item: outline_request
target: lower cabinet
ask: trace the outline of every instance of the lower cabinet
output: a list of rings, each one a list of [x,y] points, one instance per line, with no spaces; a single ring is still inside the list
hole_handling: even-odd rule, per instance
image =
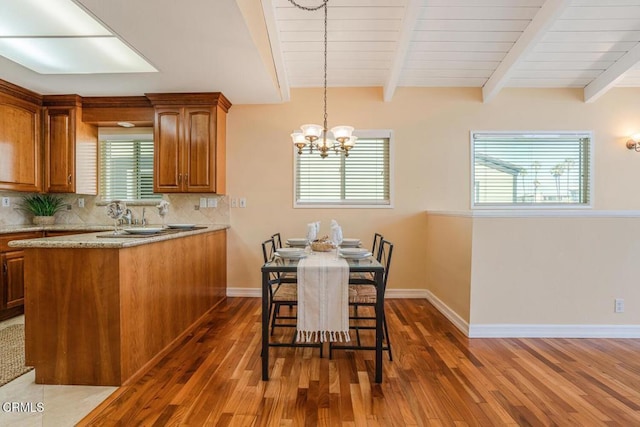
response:
[[[4,320],[24,313],[24,251],[9,247],[8,242],[15,240],[37,238],[42,237],[42,232],[29,232],[27,233],[13,233],[0,235],[0,268],[2,269],[0,277],[0,320]]]

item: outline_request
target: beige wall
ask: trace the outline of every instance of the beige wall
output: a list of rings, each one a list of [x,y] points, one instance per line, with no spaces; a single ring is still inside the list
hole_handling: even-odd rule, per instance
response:
[[[640,324],[640,287],[638,283],[640,275],[640,218],[602,217],[560,218],[474,218],[473,233],[473,259],[471,289],[471,323],[476,325],[489,324],[604,324],[609,325]],[[614,298],[623,298],[625,302],[625,313],[614,313]]]
[[[638,295],[631,287],[632,279],[638,273],[631,262],[619,263],[611,254],[628,249],[632,242],[623,231],[640,219],[610,218],[604,227],[595,226],[602,220],[595,218],[575,222],[576,227],[564,227],[567,221],[560,218],[545,218],[543,222],[547,239],[539,246],[562,247],[568,241],[583,242],[576,254],[590,254],[588,266],[582,268],[580,280],[593,277],[588,283],[562,281],[554,286],[567,295],[563,300],[543,289],[532,276],[522,283],[527,292],[509,288],[513,275],[507,272],[495,280],[504,263],[492,255],[501,246],[493,233],[501,229],[503,219],[482,219],[477,229],[478,219],[443,224],[439,231],[425,219],[425,210],[470,212],[470,165],[469,132],[475,130],[588,130],[594,131],[594,210],[640,210],[636,183],[640,181],[640,155],[623,147],[628,135],[640,129],[640,89],[613,89],[594,103],[584,104],[580,89],[505,89],[489,104],[482,103],[480,90],[472,88],[399,88],[391,102],[383,103],[381,90],[370,88],[329,89],[329,125],[350,124],[359,129],[390,129],[394,131],[394,183],[395,205],[393,209],[293,209],[292,171],[293,157],[289,134],[303,123],[320,121],[322,117],[322,91],[314,89],[292,90],[291,102],[277,105],[234,105],[228,117],[228,189],[230,197],[247,197],[247,209],[232,209],[229,248],[229,287],[259,288],[260,241],[278,230],[286,237],[303,235],[307,221],[322,220],[325,233],[332,218],[341,222],[346,236],[363,238],[369,243],[374,231],[380,231],[397,245],[389,285],[391,289],[428,289],[440,297],[462,318],[471,322],[540,323],[560,322],[605,323],[638,322],[634,315],[612,316],[613,296],[625,297],[627,307],[637,303]],[[441,261],[425,261],[426,255],[443,242],[447,242],[451,253],[473,253],[471,283],[464,289],[465,265],[458,275],[444,274],[456,264],[443,265],[442,271],[429,270]],[[570,250],[565,257],[547,254],[549,266],[527,265],[526,258],[515,264],[526,270],[546,269],[547,274],[536,278],[555,277],[566,265]],[[540,223],[535,221],[516,221],[511,227],[523,236],[538,237]],[[519,310],[508,301],[493,299],[504,294],[521,302],[532,301],[530,312]],[[564,313],[556,313],[558,301],[569,302],[575,293],[584,304],[563,304]],[[600,241],[597,233],[611,233],[593,253],[585,249]],[[472,249],[466,236],[473,229]],[[438,235],[435,243],[427,237]],[[446,241],[448,233],[456,238]],[[465,297],[470,299],[466,309]]]
[[[445,215],[432,214],[427,216],[426,224],[427,230],[427,246],[425,255],[426,265],[426,285],[431,293],[440,301],[456,313],[465,323],[470,323],[471,292],[471,270],[473,219],[469,216]]]

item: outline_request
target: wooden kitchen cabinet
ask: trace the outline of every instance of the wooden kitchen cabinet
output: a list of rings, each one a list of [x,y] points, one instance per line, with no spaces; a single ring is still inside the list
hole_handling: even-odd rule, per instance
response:
[[[15,233],[0,235],[0,266],[2,270],[0,277],[0,320],[4,320],[24,313],[24,251],[21,249],[9,248],[8,242],[14,240],[37,238],[42,237],[42,232],[29,232],[25,233]]]
[[[41,96],[13,84],[0,80],[0,189],[7,190],[29,192],[42,192],[41,120],[41,108],[42,100]]]
[[[221,93],[197,93],[193,94],[146,94],[154,107],[154,193],[214,193],[223,194],[226,190],[226,115],[231,104]]]
[[[97,191],[97,126],[87,124],[82,122],[82,98],[76,95],[52,95],[43,97],[44,113],[45,186],[45,191],[52,193],[74,193],[96,195]]]

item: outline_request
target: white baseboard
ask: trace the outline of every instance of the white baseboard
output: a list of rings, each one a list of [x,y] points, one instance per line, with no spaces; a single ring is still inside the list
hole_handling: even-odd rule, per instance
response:
[[[261,288],[245,288],[231,287],[227,287],[226,293],[227,297],[249,297],[262,298]]]
[[[584,325],[532,324],[487,324],[473,325],[470,325],[468,337],[473,338],[640,338],[640,325]]]
[[[418,299],[422,298],[424,299],[428,298],[428,291],[424,290],[408,289],[387,289],[386,294],[386,298],[397,298]],[[261,298],[261,288],[250,288],[228,287],[226,294],[229,297],[254,297]]]
[[[469,337],[469,324],[453,310],[449,307],[442,301],[429,291],[425,291],[427,295],[426,297],[433,306],[450,321],[462,332]]]

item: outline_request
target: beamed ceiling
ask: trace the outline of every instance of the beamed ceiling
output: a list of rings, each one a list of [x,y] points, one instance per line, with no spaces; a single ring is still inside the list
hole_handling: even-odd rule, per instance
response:
[[[490,102],[504,88],[583,88],[585,102],[593,102],[613,87],[640,87],[640,0],[329,0],[328,47],[328,86],[333,87],[380,87],[384,100],[390,101],[399,87],[481,87],[484,102]],[[138,95],[148,92],[221,91],[235,104],[288,102],[292,88],[321,87],[323,76],[323,11],[310,12],[297,9],[287,0],[137,0],[76,0],[161,71],[151,74],[40,75],[0,57],[0,77],[40,93],[76,93],[83,96]],[[317,5],[322,0],[297,0],[306,7]]]

